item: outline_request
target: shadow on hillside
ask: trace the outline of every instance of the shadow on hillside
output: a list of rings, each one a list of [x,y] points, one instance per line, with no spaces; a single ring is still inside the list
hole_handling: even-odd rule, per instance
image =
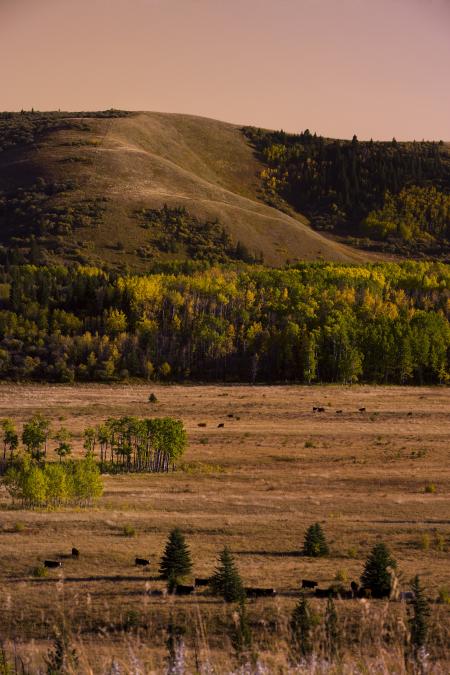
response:
[[[303,557],[303,553],[300,551],[278,551],[256,550],[246,550],[244,551],[235,551],[234,553],[237,555],[257,556],[276,557]]]

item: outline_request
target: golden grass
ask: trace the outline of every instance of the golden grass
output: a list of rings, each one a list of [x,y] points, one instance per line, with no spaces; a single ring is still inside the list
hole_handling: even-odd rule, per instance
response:
[[[182,470],[166,475],[105,476],[105,494],[93,510],[30,511],[12,510],[4,492],[0,501],[0,630],[5,639],[46,639],[57,616],[66,613],[75,626],[84,626],[87,636],[101,626],[121,625],[128,611],[144,612],[164,623],[170,610],[206,614],[212,623],[224,610],[221,603],[200,592],[195,597],[166,599],[148,593],[164,587],[157,577],[158,562],[168,531],[175,526],[183,528],[192,550],[195,576],[206,576],[213,570],[218,550],[226,544],[234,551],[242,575],[247,585],[275,587],[280,594],[276,601],[260,600],[251,603],[251,612],[259,622],[266,613],[291,611],[302,578],[317,579],[323,587],[331,582],[339,569],[351,580],[359,578],[368,551],[375,542],[384,541],[391,547],[406,582],[418,572],[433,599],[441,587],[450,587],[450,532],[448,440],[450,436],[449,393],[447,388],[257,386],[71,386],[5,385],[0,386],[0,417],[13,417],[20,425],[36,411],[49,415],[55,427],[62,423],[75,433],[77,454],[81,452],[81,430],[111,415],[172,416],[184,419],[190,442]],[[317,520],[323,524],[332,552],[326,559],[309,559],[298,556],[306,527]],[[52,571],[42,580],[29,575],[39,561],[69,552],[73,545],[81,550],[80,560],[66,560],[62,571]],[[450,606],[434,605],[445,640],[449,635]],[[150,557],[151,569],[134,568],[134,556]],[[324,405],[327,411],[319,415],[312,413],[312,405]],[[136,529],[135,537],[124,537],[124,525]],[[150,391],[156,392],[158,404],[147,402]],[[355,603],[343,602],[346,611],[355,611]],[[423,491],[428,483],[437,486],[433,493]]]
[[[89,227],[77,229],[73,239],[84,242],[82,252],[100,264],[104,260],[116,265],[127,264],[133,269],[144,270],[147,263],[136,255],[135,249],[148,243],[148,234],[132,214],[139,208],[160,208],[165,202],[170,206],[184,206],[200,219],[218,219],[229,231],[234,241],[242,240],[253,253],[263,251],[266,263],[278,265],[290,260],[332,260],[342,262],[362,262],[371,259],[370,255],[330,240],[309,228],[306,218],[298,215],[290,215],[268,206],[260,200],[258,176],[262,168],[239,128],[234,125],[195,116],[157,113],[139,113],[116,119],[88,119],[90,132],[61,131],[50,134],[34,149],[16,150],[0,164],[0,186],[4,182],[9,186],[44,175],[49,180],[60,181],[74,178],[80,188],[64,197],[65,201],[107,196],[107,208],[102,224],[95,228]],[[82,139],[83,145],[68,147],[68,143]],[[114,250],[118,240],[125,246],[123,251]]]

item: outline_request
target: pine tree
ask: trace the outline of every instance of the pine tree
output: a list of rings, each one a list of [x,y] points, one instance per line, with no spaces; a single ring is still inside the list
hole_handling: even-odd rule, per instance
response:
[[[175,528],[171,532],[167,541],[163,555],[160,562],[159,570],[162,578],[167,580],[172,579],[177,580],[184,576],[188,575],[192,569],[192,563],[189,549],[185,541],[183,534],[179,528]]]
[[[303,552],[305,556],[315,557],[328,556],[329,550],[323,530],[320,524],[317,523],[310,526],[305,534]]]
[[[411,605],[412,609],[412,614],[409,619],[411,648],[415,657],[421,649],[425,647],[428,629],[428,618],[430,614],[430,610],[429,605],[420,582],[419,576],[416,575],[411,582],[410,587],[414,595],[414,599]]]
[[[326,651],[330,658],[335,658],[339,657],[341,648],[341,637],[339,627],[337,614],[333,598],[329,596],[327,603],[325,615],[325,631]]]
[[[372,597],[377,598],[389,597],[391,590],[391,583],[392,577],[388,568],[396,569],[397,564],[394,558],[392,557],[388,548],[385,544],[380,543],[374,546],[367,559],[363,573],[361,577],[361,585],[363,589],[370,590]]]
[[[210,585],[214,594],[222,596],[226,602],[239,602],[244,598],[245,594],[242,581],[235,563],[233,556],[226,546],[218,557],[218,565],[211,579]]]
[[[305,657],[312,653],[312,645],[311,634],[313,625],[310,608],[306,596],[302,593],[298,603],[294,610],[290,621],[291,641],[291,645],[292,651],[295,657]]]

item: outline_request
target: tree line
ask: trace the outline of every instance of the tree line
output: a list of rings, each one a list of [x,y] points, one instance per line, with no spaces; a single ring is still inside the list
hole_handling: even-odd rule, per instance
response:
[[[364,382],[414,384],[447,382],[449,378],[449,307],[450,266],[437,263],[408,262],[353,265],[319,263],[301,264],[281,270],[254,266],[226,266],[179,272],[173,271],[136,276],[109,274],[97,268],[15,266],[0,273],[0,376],[4,379],[66,382],[83,381],[122,381],[135,378],[183,381],[187,380],[259,382]]]
[[[182,421],[168,417],[142,419],[130,416],[118,418],[108,418],[105,422],[93,427],[86,428],[83,433],[83,446],[86,458],[96,462],[101,471],[130,471],[167,472],[183,454],[187,446],[187,435]],[[49,419],[37,413],[24,425],[20,436],[12,419],[2,419],[0,426],[3,437],[3,455],[0,459],[0,469],[4,471],[10,466],[21,462],[23,457],[34,465],[44,465],[46,461],[51,460],[51,452],[55,453],[60,463],[71,458],[73,451],[73,436],[64,426],[53,432]],[[49,444],[54,444],[50,450]]]

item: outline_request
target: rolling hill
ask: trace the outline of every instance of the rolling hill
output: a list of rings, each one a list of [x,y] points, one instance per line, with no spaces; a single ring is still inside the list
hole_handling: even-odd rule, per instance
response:
[[[0,242],[3,246],[3,259],[52,263],[77,262],[144,271],[151,262],[178,259],[216,257],[221,261],[234,258],[255,258],[271,265],[300,260],[327,260],[343,262],[364,262],[370,255],[332,240],[310,228],[308,220],[292,210],[272,208],[264,202],[259,177],[263,168],[250,143],[238,126],[209,119],[179,114],[111,113],[54,114],[28,113],[11,117],[3,115],[0,121],[0,190]]]

